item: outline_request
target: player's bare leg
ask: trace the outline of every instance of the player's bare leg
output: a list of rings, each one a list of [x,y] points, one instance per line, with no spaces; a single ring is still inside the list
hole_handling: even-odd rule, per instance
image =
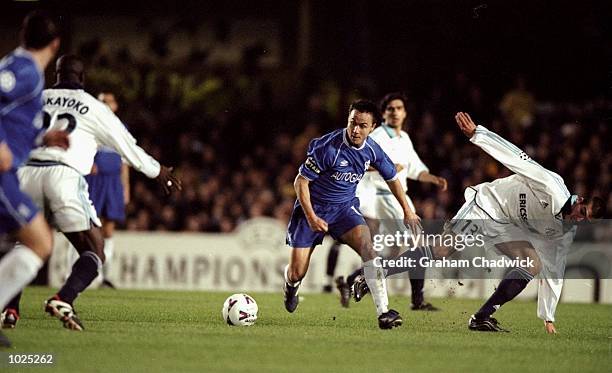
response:
[[[514,241],[495,245],[498,250],[503,254],[511,258],[528,259],[533,263],[533,266],[523,267],[515,267],[509,271],[491,296],[476,313],[472,315],[468,323],[468,329],[478,331],[507,331],[500,327],[496,319],[490,316],[504,304],[510,301],[523,291],[528,284],[540,271],[542,266],[539,257],[530,242],[524,241]]]
[[[284,301],[286,310],[291,313],[294,312],[297,307],[299,302],[298,293],[301,281],[306,274],[309,266],[310,258],[315,248],[293,248],[291,252],[290,262],[285,269],[284,275],[285,279],[284,292]]]
[[[46,301],[45,306],[46,312],[60,319],[66,328],[79,331],[84,329],[82,324],[76,315],[72,305],[77,296],[86,289],[97,276],[105,260],[104,251],[104,243],[101,229],[97,227],[93,227],[87,231],[64,233],[66,237],[79,253],[80,257],[74,264],[70,275],[63,286],[56,295]]]
[[[397,311],[388,309],[388,298],[385,274],[383,268],[375,266],[374,259],[378,256],[373,248],[370,231],[367,225],[358,225],[342,235],[341,239],[360,255],[364,264],[363,269],[365,280],[372,294],[378,315],[379,327],[382,329],[390,329],[401,325],[403,321],[401,317]]]
[[[105,259],[102,271],[103,280],[102,283],[103,286],[115,289],[114,285],[108,278],[110,270],[110,265],[114,252],[114,242],[113,237],[116,225],[115,221],[110,220],[106,219],[102,219],[102,230],[104,242],[104,249]]]

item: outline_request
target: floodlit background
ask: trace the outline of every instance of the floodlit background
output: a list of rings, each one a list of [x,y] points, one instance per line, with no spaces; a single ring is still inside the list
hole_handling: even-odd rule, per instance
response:
[[[94,94],[103,89],[117,93],[120,104],[119,115],[143,147],[165,164],[174,165],[183,179],[184,191],[165,198],[154,182],[133,171],[127,218],[118,236],[116,266],[118,284],[129,284],[131,270],[146,264],[135,264],[122,250],[133,250],[135,243],[120,244],[144,231],[181,232],[171,235],[161,233],[159,245],[141,244],[167,273],[162,247],[167,237],[169,248],[188,246],[186,232],[229,234],[198,237],[197,252],[211,260],[199,270],[218,268],[210,253],[218,247],[219,252],[232,253],[225,245],[206,241],[240,236],[240,225],[255,218],[268,217],[263,223],[279,226],[273,242],[258,246],[277,248],[271,254],[286,258],[282,235],[295,199],[292,183],[310,139],[345,125],[348,105],[355,98],[379,99],[389,91],[404,91],[410,98],[406,128],[429,171],[449,179],[449,192],[439,192],[432,186],[409,182],[409,192],[420,216],[426,219],[449,219],[463,202],[464,187],[508,175],[509,171],[467,141],[455,127],[453,113],[466,110],[477,121],[512,141],[544,166],[561,174],[572,191],[582,195],[600,195],[611,208],[610,187],[612,156],[610,152],[612,31],[611,3],[522,1],[503,2],[465,1],[240,1],[68,1],[6,2],[0,15],[0,51],[4,54],[15,47],[19,23],[27,11],[41,6],[57,15],[64,30],[62,53],[77,53],[87,61],[86,89]],[[283,260],[271,260],[273,278],[278,278]],[[236,250],[253,244],[252,236],[243,234]],[[339,260],[350,268],[356,258],[348,254]],[[232,254],[245,260],[256,255],[245,250]],[[47,72],[47,85],[54,81],[51,67]],[[232,287],[249,287],[247,279]],[[185,257],[189,266],[197,262],[190,256]]]

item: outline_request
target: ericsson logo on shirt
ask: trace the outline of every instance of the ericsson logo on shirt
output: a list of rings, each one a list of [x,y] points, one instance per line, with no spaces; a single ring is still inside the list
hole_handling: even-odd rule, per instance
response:
[[[520,194],[519,195],[519,212],[521,219],[526,221],[527,219],[527,211],[526,194],[522,193]]]

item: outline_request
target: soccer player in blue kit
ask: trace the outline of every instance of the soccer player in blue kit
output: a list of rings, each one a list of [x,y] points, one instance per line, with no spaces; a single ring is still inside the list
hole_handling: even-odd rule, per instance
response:
[[[7,302],[33,279],[51,253],[52,247],[52,237],[50,228],[44,218],[28,195],[21,191],[17,175],[17,168],[22,165],[37,142],[40,144],[40,135],[43,130],[42,103],[41,95],[44,85],[43,71],[56,54],[60,43],[58,28],[48,16],[38,12],[32,12],[23,21],[20,37],[22,45],[0,60],[0,235],[14,234],[11,238],[19,240],[22,245],[6,254],[0,261],[0,308],[4,307]],[[42,141],[47,146],[69,147],[67,134],[54,131],[46,134]],[[0,347],[9,347],[10,343],[7,337],[0,333]]]
[[[114,245],[113,236],[116,223],[125,221],[125,206],[129,201],[129,166],[123,162],[121,156],[110,148],[102,147],[98,151],[94,159],[94,167],[91,174],[86,176],[89,187],[89,194],[98,214],[102,221],[102,231],[104,239],[104,252],[106,259],[102,269],[103,280],[102,285],[111,288],[115,287],[109,279],[110,267],[114,251]],[[115,95],[110,92],[101,92],[98,96],[99,100],[107,104],[113,113],[117,113],[118,105]]]
[[[378,122],[378,108],[372,101],[359,100],[352,103],[349,109],[347,128],[339,129],[311,141],[307,154],[307,159],[300,167],[294,183],[297,199],[288,227],[287,244],[292,248],[290,261],[285,270],[284,301],[287,312],[295,312],[299,301],[298,292],[301,281],[306,274],[311,256],[316,246],[322,243],[325,234],[329,233],[333,238],[347,244],[360,255],[364,264],[364,273],[372,293],[378,316],[378,321],[380,329],[390,329],[401,325],[403,321],[398,312],[388,308],[388,298],[384,271],[373,263],[376,254],[373,248],[369,229],[359,210],[359,200],[355,197],[356,186],[370,167],[376,169],[388,184],[391,191],[402,207],[404,214],[404,223],[414,231],[421,232],[419,218],[410,208],[397,175],[395,166],[379,145],[368,137]]]

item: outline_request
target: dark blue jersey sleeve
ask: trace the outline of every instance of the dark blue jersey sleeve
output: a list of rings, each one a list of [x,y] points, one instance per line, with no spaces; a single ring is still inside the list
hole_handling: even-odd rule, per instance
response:
[[[378,171],[385,181],[390,181],[396,178],[397,174],[396,169],[394,164],[388,156],[382,149],[375,141],[371,141],[370,146],[371,144],[375,157],[373,167]]]
[[[41,96],[44,80],[33,59],[28,53],[19,48],[0,61],[0,125],[2,129],[4,140],[10,148],[13,155],[13,167],[18,168],[28,157],[30,152],[35,145],[36,139],[42,130],[42,100]]]
[[[6,134],[3,128],[2,119],[0,116],[0,143],[4,142],[6,138]]]
[[[28,66],[20,61],[0,67],[0,95],[1,109],[5,115],[13,107],[35,98],[37,93],[41,91],[42,86],[38,88],[39,76],[34,66]]]
[[[304,163],[299,167],[299,174],[311,181],[316,179],[331,166],[331,160],[329,154],[329,147],[328,149],[326,139],[322,138],[316,138],[311,141],[307,153],[307,157]]]

